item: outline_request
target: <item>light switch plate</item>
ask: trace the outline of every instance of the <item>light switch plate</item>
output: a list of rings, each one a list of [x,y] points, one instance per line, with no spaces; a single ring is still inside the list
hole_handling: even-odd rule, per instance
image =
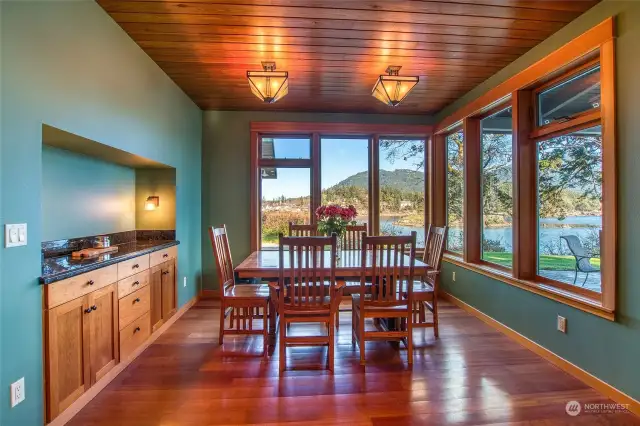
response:
[[[22,246],[27,246],[27,223],[21,224],[5,224],[5,247],[8,248]]]

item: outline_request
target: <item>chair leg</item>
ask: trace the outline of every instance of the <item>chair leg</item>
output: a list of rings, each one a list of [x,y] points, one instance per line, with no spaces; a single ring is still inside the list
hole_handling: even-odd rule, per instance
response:
[[[418,303],[419,307],[419,323],[424,323],[426,322],[426,318],[425,311],[424,303],[420,302]]]
[[[280,317],[280,335],[278,336],[279,344],[279,371],[281,375],[285,371],[286,363],[286,349],[285,345],[286,335],[286,328],[285,321],[284,317]]]
[[[269,302],[267,300],[263,306],[263,351],[264,351],[263,355],[266,360],[268,357],[269,337],[268,326],[268,306]]]
[[[356,320],[355,309],[352,303],[352,340],[352,348],[355,348],[356,338],[355,334],[356,332]]]
[[[439,338],[439,334],[438,311],[438,307],[437,296],[434,294],[432,302],[433,310],[432,312],[433,316],[433,324],[434,336],[437,340]]]
[[[365,365],[365,349],[364,328],[364,324],[365,320],[364,313],[361,311],[358,320],[358,334],[359,340],[360,362],[361,365]]]
[[[413,321],[410,315],[407,319],[407,354],[408,364],[411,365],[413,364],[413,336],[412,338],[413,330]]]
[[[225,322],[225,307],[224,303],[221,303],[220,317],[219,326],[219,345],[223,345],[224,334]]]
[[[333,316],[330,316],[328,331],[329,336],[328,355],[329,367],[328,365],[329,370],[333,373],[334,372],[335,352],[335,346],[334,348],[335,343],[334,326],[333,322],[334,320]]]

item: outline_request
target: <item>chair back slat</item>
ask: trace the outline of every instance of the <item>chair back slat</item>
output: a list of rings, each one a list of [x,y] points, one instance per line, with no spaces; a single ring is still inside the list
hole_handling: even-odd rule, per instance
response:
[[[228,238],[228,234],[226,229],[226,225],[221,225],[217,227],[209,227],[209,233],[212,245],[214,257],[216,261],[217,273],[219,281],[219,286],[222,299],[227,290],[235,286],[235,278],[233,269],[233,265]]]
[[[448,230],[448,226],[440,227],[429,225],[426,238],[425,249],[423,257],[423,262],[429,265],[430,269],[424,278],[424,281],[434,283],[436,275],[440,273],[441,263],[447,238]]]
[[[344,234],[341,238],[342,246],[342,250],[360,250],[362,247],[362,241],[361,237],[364,231],[366,236],[367,228],[367,224],[362,224],[360,225],[348,225]]]
[[[319,310],[329,310],[332,302],[331,298],[334,292],[337,240],[336,234],[330,237],[285,237],[281,234],[279,238],[279,257],[280,261],[279,274],[280,288],[284,290],[279,292],[279,304],[286,310],[310,311]],[[288,256],[289,266],[289,272],[285,274],[285,256]]]
[[[317,228],[317,224],[294,224],[293,222],[289,222],[289,236],[304,237],[317,236],[318,232]]]
[[[367,236],[362,233],[362,244],[364,248],[361,253],[361,272],[360,303],[364,305],[366,303],[384,305],[404,304],[411,298],[415,256],[416,233],[414,230],[409,236]],[[371,300],[364,301],[368,275],[372,277],[371,290]]]

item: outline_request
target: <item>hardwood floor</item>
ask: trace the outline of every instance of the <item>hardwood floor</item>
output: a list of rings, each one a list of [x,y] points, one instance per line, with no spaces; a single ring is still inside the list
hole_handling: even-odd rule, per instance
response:
[[[326,358],[326,348],[296,348],[288,350],[288,366],[293,369],[279,379],[277,351],[266,362],[261,359],[262,337],[225,337],[225,347],[218,347],[218,301],[202,300],[184,315],[68,424],[78,426],[101,425],[197,425],[250,424],[331,425],[511,425],[640,425],[640,419],[628,413],[598,414],[582,413],[572,418],[565,411],[566,402],[574,400],[583,403],[612,403],[607,398],[458,308],[446,303],[440,306],[440,340],[434,341],[431,329],[415,331],[415,353],[413,369],[408,368],[405,348],[397,349],[387,342],[367,343],[367,366],[359,366],[359,353],[351,347],[350,312],[342,312],[336,347],[335,376],[324,370],[304,370],[306,364],[317,364]],[[311,326],[293,325],[290,331],[313,331]],[[232,351],[251,352],[248,356],[224,356]]]

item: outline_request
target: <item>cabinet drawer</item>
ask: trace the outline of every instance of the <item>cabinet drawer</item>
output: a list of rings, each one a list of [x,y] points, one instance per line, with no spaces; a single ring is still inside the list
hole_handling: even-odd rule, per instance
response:
[[[144,287],[148,286],[149,283],[150,271],[146,270],[119,281],[118,284],[118,298],[120,299]]]
[[[131,354],[150,337],[150,317],[148,312],[139,317],[126,327],[120,331],[120,360],[122,361],[128,359]]]
[[[177,258],[177,246],[173,246],[168,248],[154,252],[150,254],[150,266],[152,267],[160,264],[166,261]]]
[[[148,312],[150,308],[150,288],[147,286],[126,296],[119,301],[119,326],[120,330],[127,326],[135,319]]]
[[[50,284],[45,285],[45,303],[47,308],[52,308],[85,295],[91,292],[116,282],[117,281],[118,269],[117,265],[111,265]]]
[[[135,258],[118,263],[118,272],[117,277],[119,281],[130,276],[138,273],[148,269],[149,267],[149,254],[141,256]]]

